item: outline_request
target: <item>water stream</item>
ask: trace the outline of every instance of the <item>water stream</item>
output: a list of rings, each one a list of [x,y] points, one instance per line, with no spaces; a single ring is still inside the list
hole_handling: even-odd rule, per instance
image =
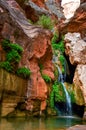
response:
[[[67,116],[72,116],[72,110],[71,99],[69,93],[68,93],[66,88],[64,84],[64,83],[66,80],[66,73],[62,74],[60,67],[59,68],[58,64],[55,64],[55,65],[58,70],[59,75],[58,78],[58,82],[60,82],[61,83],[65,94],[66,100],[64,111],[64,115]],[[58,57],[54,56],[53,59],[53,63],[57,63],[58,59]],[[64,65],[65,73],[66,71],[66,66]],[[64,62],[64,64],[65,64],[65,63]]]

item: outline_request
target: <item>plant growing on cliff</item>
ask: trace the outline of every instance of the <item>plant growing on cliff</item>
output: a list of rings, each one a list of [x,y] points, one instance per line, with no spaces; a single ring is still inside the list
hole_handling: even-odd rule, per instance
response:
[[[31,72],[30,72],[29,68],[24,68],[26,67],[19,68],[17,69],[19,61],[20,61],[23,50],[23,48],[19,45],[15,43],[11,43],[8,39],[4,39],[2,42],[2,46],[6,53],[6,61],[1,62],[0,64],[0,68],[3,68],[9,72],[13,72],[19,76],[23,78],[29,78]]]
[[[65,102],[66,98],[65,97],[64,91],[62,86],[61,83],[60,83],[56,81],[55,82],[52,87],[52,90],[50,94],[50,105],[53,109],[54,107],[54,102]]]
[[[50,18],[51,17],[45,16],[47,15],[43,15],[39,18],[39,22],[38,20],[37,24],[42,26],[43,28],[52,30],[54,25],[54,24]]]
[[[19,45],[15,43],[11,43],[10,40],[6,39],[5,38],[2,42],[2,45],[3,49],[7,52],[11,52],[9,51],[14,50],[17,51],[20,55],[23,51],[23,48]]]
[[[6,56],[6,60],[11,63],[19,63],[19,62],[21,58],[21,57],[17,51],[15,50],[11,50],[13,51],[9,51]]]
[[[16,72],[17,75],[21,77],[26,79],[27,77],[28,79],[31,73],[30,69],[25,67],[21,67],[23,68],[18,68]]]
[[[42,78],[44,79],[46,83],[50,83],[51,82],[51,78],[47,75],[46,74],[42,74]]]
[[[55,32],[54,35],[51,41],[52,47],[54,50],[58,50],[62,53],[64,53],[65,49],[64,42],[64,37],[62,36],[61,40],[58,42],[57,43],[58,36]]]
[[[44,67],[43,66],[42,64],[39,64],[40,72],[42,77],[45,81],[46,83],[50,83],[51,82],[51,78],[46,74],[42,74],[44,73],[42,72]]]
[[[2,68],[8,71],[8,72],[12,72],[13,71],[13,67],[11,65],[8,61],[3,61],[5,62],[0,62],[0,68]]]

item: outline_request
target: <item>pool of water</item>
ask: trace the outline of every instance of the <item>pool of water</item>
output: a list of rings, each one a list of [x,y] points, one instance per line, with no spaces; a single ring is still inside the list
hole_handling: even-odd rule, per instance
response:
[[[68,127],[78,124],[85,124],[82,119],[74,117],[50,117],[48,118],[26,118],[28,119],[24,118],[9,118],[5,119],[5,118],[0,119],[0,130],[64,130]]]

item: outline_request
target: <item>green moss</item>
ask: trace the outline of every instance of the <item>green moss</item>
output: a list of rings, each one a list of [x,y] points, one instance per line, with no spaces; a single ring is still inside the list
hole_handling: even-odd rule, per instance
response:
[[[37,24],[42,26],[43,28],[52,30],[54,26],[53,22],[51,21],[50,17],[46,16],[47,15],[43,15],[39,18],[39,22],[38,20]]]
[[[65,73],[64,65],[65,63],[65,59],[64,55],[60,54],[59,61],[61,62],[62,66],[62,73]]]
[[[62,38],[57,44],[58,35],[55,33],[51,41],[52,46],[53,50],[58,50],[63,53],[64,53],[65,49],[64,42],[64,38],[62,36]]]
[[[23,78],[29,78],[29,77],[31,73],[29,68],[21,67],[23,68],[18,68],[16,72],[17,75]]]
[[[52,44],[57,44],[58,34],[56,33],[55,32],[51,41]]]
[[[74,91],[72,89],[68,89],[68,92],[70,96],[71,100],[72,103],[76,103],[76,100]]]
[[[62,83],[56,82],[55,82],[52,87],[52,90],[50,94],[50,105],[53,109],[54,105],[54,102],[65,102],[66,100],[66,99],[63,88],[61,84]]]
[[[46,81],[44,82],[50,83],[51,82],[51,78],[47,75],[46,74],[42,74],[42,78]]]

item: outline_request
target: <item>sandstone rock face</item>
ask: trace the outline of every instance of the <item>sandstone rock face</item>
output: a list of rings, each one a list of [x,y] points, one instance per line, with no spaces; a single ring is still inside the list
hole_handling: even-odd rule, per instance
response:
[[[43,110],[44,110],[46,106],[47,90],[47,85],[43,79],[41,75],[40,68],[40,64],[44,65],[43,66],[43,73],[46,74],[53,79],[54,79],[53,69],[52,58],[52,51],[50,41],[52,37],[52,35],[50,31],[41,29],[41,28],[33,26],[29,23],[28,22],[22,10],[18,4],[13,0],[7,0],[9,1],[1,0],[0,3],[0,41],[6,38],[15,43],[15,42],[19,44],[23,47],[24,51],[22,57],[22,58],[19,64],[19,67],[24,66],[29,67],[31,71],[31,76],[29,80],[28,79],[27,92],[26,94],[29,101],[30,100],[31,102],[31,108],[35,107],[33,105],[34,98],[41,101],[40,105],[40,109]],[[1,57],[0,55],[1,62],[3,59],[2,57],[3,55],[3,51],[0,51]],[[26,102],[27,106],[27,110],[29,110],[29,106],[28,101]],[[9,107],[9,104],[8,105]]]
[[[71,64],[86,64],[86,42],[82,40],[79,33],[67,33],[65,36],[65,49],[66,47],[65,51],[68,56],[69,54],[69,57]]]
[[[62,21],[64,22],[60,24],[60,32],[64,34],[68,32],[73,32],[71,33],[75,32],[79,32],[80,33],[82,38],[85,38],[86,36],[86,21],[85,23],[86,19],[86,1],[82,0],[81,1],[80,7],[79,7],[76,11],[74,15],[70,20],[71,21],[64,21],[66,22]]]
[[[23,79],[19,78],[19,77],[9,73],[6,71],[2,69],[0,69],[0,99],[1,105],[0,103],[1,111],[1,116],[6,116],[10,113],[14,111],[16,107],[19,102],[24,102],[24,97],[27,95],[25,95],[26,93],[27,81]]]
[[[86,107],[86,65],[80,65],[82,64],[78,65],[75,72],[74,79],[73,78],[74,83],[78,88],[79,86],[83,94],[85,105]]]

